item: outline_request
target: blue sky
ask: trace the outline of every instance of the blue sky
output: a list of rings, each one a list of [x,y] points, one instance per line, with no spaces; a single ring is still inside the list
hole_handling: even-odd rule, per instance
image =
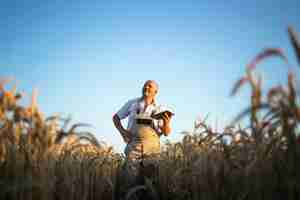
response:
[[[0,23],[1,27],[0,38],[0,73],[1,77],[12,76],[17,80],[19,90],[30,94],[34,87],[39,90],[38,103],[42,111],[48,116],[58,112],[65,116],[72,115],[73,123],[84,122],[94,125],[92,131],[98,138],[114,146],[118,152],[125,147],[111,121],[112,115],[129,99],[140,96],[143,83],[149,79],[155,79],[161,87],[157,99],[159,103],[172,107],[176,114],[172,121],[173,131],[169,139],[174,142],[181,138],[180,131],[192,129],[194,120],[199,116],[203,118],[206,114],[210,113],[209,123],[214,127],[216,120],[220,129],[249,104],[249,87],[244,87],[236,97],[230,98],[229,93],[234,83],[244,72],[245,65],[259,52],[266,47],[282,47],[293,66],[297,65],[287,34],[287,26],[292,25],[300,34],[300,2],[296,0],[282,1],[176,1],[167,0],[162,1],[73,1],[68,3],[61,1],[17,1],[3,1],[0,10]],[[260,64],[258,72],[263,74],[265,89],[275,84],[285,83],[288,69],[282,61],[276,58],[271,58]],[[299,78],[299,68],[291,67],[296,72]],[[28,96],[24,104],[30,100]]]

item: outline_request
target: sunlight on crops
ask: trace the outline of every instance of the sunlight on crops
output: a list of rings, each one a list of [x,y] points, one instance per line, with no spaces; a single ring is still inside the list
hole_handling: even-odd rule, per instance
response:
[[[295,74],[291,73],[287,74],[286,85],[272,87],[265,95],[261,91],[262,80],[259,75],[254,74],[258,64],[268,57],[278,56],[289,66],[288,60],[282,49],[270,48],[264,50],[255,57],[246,68],[245,74],[234,85],[230,95],[237,95],[243,84],[250,84],[252,90],[249,107],[238,114],[222,132],[216,132],[206,123],[206,119],[195,121],[194,128],[192,132],[183,132],[184,136],[181,142],[175,143],[169,141],[162,145],[158,168],[158,173],[154,176],[147,176],[142,173],[143,183],[127,190],[124,195],[119,194],[123,187],[120,173],[124,160],[123,155],[114,152],[113,148],[97,141],[92,133],[85,131],[78,131],[78,127],[88,127],[88,124],[81,123],[72,125],[69,129],[65,129],[70,123],[70,119],[65,119],[58,116],[45,117],[37,105],[37,90],[33,92],[30,106],[21,106],[19,102],[23,95],[17,91],[15,86],[10,91],[5,88],[14,82],[9,77],[0,80],[0,199],[81,199],[138,199],[142,195],[144,199],[285,199],[300,199],[300,143],[298,139],[300,114],[299,99]],[[294,30],[289,28],[289,35],[300,66],[300,45]],[[246,128],[239,125],[239,121],[245,117],[249,117],[249,124]],[[141,165],[141,171],[145,171]]]

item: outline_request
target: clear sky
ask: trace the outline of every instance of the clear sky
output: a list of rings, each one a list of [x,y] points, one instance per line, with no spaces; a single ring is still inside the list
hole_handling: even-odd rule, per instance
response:
[[[95,126],[91,130],[98,138],[114,146],[117,151],[121,151],[124,145],[112,123],[112,116],[127,100],[140,96],[143,83],[149,79],[156,79],[160,86],[160,90],[157,99],[159,103],[172,107],[176,113],[173,119],[173,131],[169,139],[175,141],[181,138],[180,131],[191,130],[195,119],[210,113],[209,123],[214,126],[216,120],[221,128],[249,104],[249,87],[244,87],[236,97],[230,98],[229,93],[235,81],[244,74],[245,65],[259,52],[266,47],[282,47],[293,66],[297,64],[287,34],[287,26],[292,25],[300,33],[300,0],[274,1],[269,0],[245,1],[217,1],[195,0],[177,1],[173,0],[129,1],[92,1],[33,1],[5,1],[1,3],[0,12],[0,73],[1,77],[12,76],[18,81],[18,89],[30,93],[34,87],[39,90],[38,103],[42,111],[48,116],[58,112],[65,116],[72,115],[73,123],[86,122]],[[276,58],[271,58],[260,64],[258,72],[263,74],[265,87],[275,84],[285,83],[288,69],[282,61]],[[292,67],[299,79],[299,68]],[[29,102],[28,97],[24,104]]]

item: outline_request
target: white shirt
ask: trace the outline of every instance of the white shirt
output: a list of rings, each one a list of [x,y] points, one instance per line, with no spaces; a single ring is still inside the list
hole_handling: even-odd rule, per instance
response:
[[[139,114],[143,114],[150,117],[153,114],[160,112],[160,106],[155,103],[149,104],[145,109],[145,102],[141,99],[143,98],[136,98],[130,100],[122,106],[120,110],[117,113],[118,117],[121,119],[128,117],[128,121],[127,128],[129,130],[131,130],[132,127],[136,116]],[[154,129],[159,133],[163,133],[162,132],[161,128],[163,127],[163,121],[162,119],[158,120],[154,119],[153,120]]]

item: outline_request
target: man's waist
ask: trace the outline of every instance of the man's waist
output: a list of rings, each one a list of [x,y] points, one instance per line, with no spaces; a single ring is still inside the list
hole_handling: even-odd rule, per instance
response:
[[[159,137],[156,130],[149,126],[145,125],[137,125],[136,129],[134,133],[134,138],[136,138],[138,140],[159,140]]]

